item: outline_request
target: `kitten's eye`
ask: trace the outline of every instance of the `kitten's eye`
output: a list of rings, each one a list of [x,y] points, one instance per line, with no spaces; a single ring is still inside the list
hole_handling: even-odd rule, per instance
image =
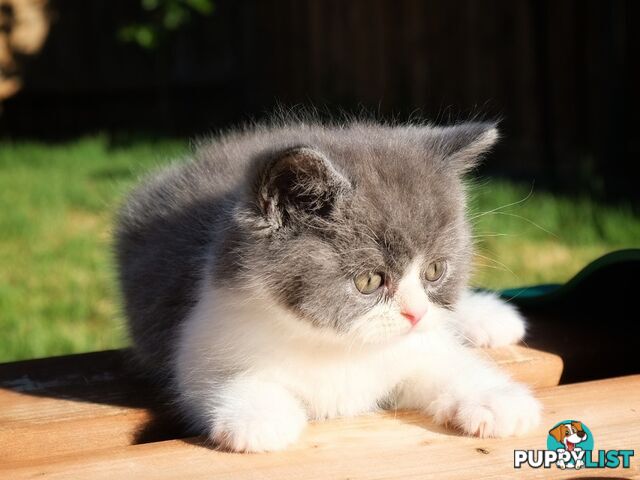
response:
[[[426,279],[430,282],[435,282],[441,278],[446,268],[446,260],[438,260],[433,262],[428,265],[425,273]]]
[[[373,293],[382,285],[383,281],[383,274],[376,272],[367,272],[358,275],[354,278],[354,282],[357,289],[362,293],[368,295]]]

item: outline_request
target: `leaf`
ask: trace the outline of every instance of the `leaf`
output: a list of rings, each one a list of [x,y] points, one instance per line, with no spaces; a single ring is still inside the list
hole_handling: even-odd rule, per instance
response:
[[[158,32],[150,26],[143,25],[138,28],[135,35],[135,40],[142,48],[149,49],[153,48],[157,43]]]
[[[186,0],[186,4],[194,10],[203,15],[210,15],[214,10],[215,6],[213,0]]]
[[[158,0],[142,0],[141,3],[144,9],[149,11],[157,9],[159,5],[160,1]]]
[[[164,27],[170,30],[176,30],[187,21],[189,20],[190,15],[189,11],[182,6],[176,3],[172,4],[169,4],[164,15],[163,22]]]

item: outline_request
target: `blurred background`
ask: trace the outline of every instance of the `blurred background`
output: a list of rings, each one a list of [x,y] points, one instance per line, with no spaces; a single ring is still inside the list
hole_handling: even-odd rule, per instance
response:
[[[253,119],[263,119],[277,106],[315,105],[326,118],[344,110],[400,120],[424,118],[444,124],[474,117],[500,118],[504,139],[471,182],[471,208],[478,244],[474,285],[495,288],[565,281],[594,258],[615,249],[640,246],[639,75],[638,61],[640,2],[619,0],[345,0],[0,0],[0,361],[118,347],[126,344],[111,258],[110,235],[114,211],[140,174],[188,153],[191,139]]]

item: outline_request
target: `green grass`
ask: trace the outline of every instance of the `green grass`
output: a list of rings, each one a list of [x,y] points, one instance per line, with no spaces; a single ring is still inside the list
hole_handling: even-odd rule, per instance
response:
[[[106,137],[95,137],[58,145],[31,143],[0,143],[0,361],[117,347],[126,343],[116,299],[116,291],[110,253],[110,233],[113,213],[124,193],[142,172],[184,151],[185,145],[177,141],[137,142],[124,148],[110,147]]]
[[[188,143],[169,140],[151,141],[138,139],[125,146],[112,146],[105,135],[59,144],[0,141],[0,361],[119,347],[127,343],[119,310],[110,251],[110,232],[114,211],[126,191],[142,173],[184,153]],[[627,208],[601,206],[587,199],[566,199],[535,190],[530,196],[531,186],[487,179],[478,181],[472,189],[472,211],[479,214],[523,200],[519,203],[475,218],[479,246],[474,284],[496,288],[536,283],[563,282],[593,258],[614,249],[637,246],[640,238],[640,219]]]
[[[501,288],[546,283],[563,283],[591,261],[608,252],[619,249],[640,247],[640,217],[634,214],[629,205],[608,206],[599,204],[588,198],[568,198],[537,190],[531,185],[521,185],[491,179],[477,182],[471,189],[471,214],[478,217],[474,220],[476,239],[478,243],[474,285],[492,288]]]

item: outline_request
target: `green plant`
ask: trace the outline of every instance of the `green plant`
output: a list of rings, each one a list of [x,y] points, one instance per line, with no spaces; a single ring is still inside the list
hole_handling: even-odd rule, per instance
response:
[[[144,20],[126,25],[119,30],[118,36],[122,41],[136,44],[142,48],[150,50],[157,48],[168,40],[172,34],[187,26],[195,16],[210,16],[214,11],[214,0],[140,0]]]

